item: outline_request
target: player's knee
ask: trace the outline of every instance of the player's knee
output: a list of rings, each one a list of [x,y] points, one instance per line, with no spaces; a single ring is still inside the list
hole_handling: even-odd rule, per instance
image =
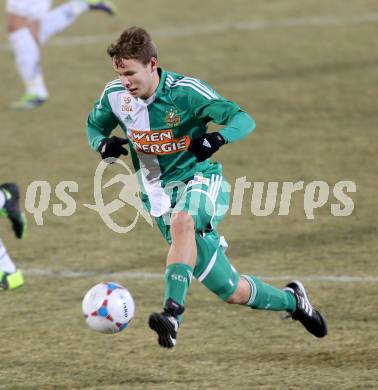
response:
[[[247,303],[250,297],[251,293],[251,288],[248,282],[242,277],[239,280],[238,285],[235,291],[231,296],[226,299],[226,302],[232,304],[243,304]]]
[[[7,29],[8,33],[11,33],[16,31],[22,28],[27,27],[27,19],[23,17],[16,15],[12,14],[8,14],[7,17]]]
[[[194,221],[191,215],[185,212],[177,212],[179,213],[175,213],[172,215],[171,224],[171,229],[172,235],[179,234],[184,234],[190,232],[194,232]]]
[[[10,33],[16,32],[16,31],[20,29],[20,27],[11,22],[8,22],[7,25],[7,32]]]
[[[240,304],[241,302],[241,296],[239,292],[237,291],[235,291],[231,296],[227,298],[225,302],[231,304]]]

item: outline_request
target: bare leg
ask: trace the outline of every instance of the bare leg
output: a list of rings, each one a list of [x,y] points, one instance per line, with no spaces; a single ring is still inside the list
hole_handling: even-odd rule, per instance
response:
[[[19,74],[25,85],[26,93],[19,101],[14,103],[13,107],[19,109],[27,109],[36,107],[45,101],[48,95],[43,78],[42,71],[40,65],[40,50],[38,45],[39,23],[37,20],[31,21],[24,17],[11,13],[7,14],[7,27],[10,44],[14,53],[16,65]]]
[[[171,226],[172,243],[167,256],[167,266],[174,263],[180,262],[189,265],[194,269],[197,253],[195,238],[194,222],[192,217],[188,213],[180,212],[172,215]]]

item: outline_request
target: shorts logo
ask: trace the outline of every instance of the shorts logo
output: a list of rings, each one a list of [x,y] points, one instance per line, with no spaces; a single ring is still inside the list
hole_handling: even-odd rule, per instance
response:
[[[166,110],[166,114],[165,119],[166,124],[170,127],[177,127],[180,123],[181,120],[179,115],[178,114],[177,109],[170,108],[169,110]]]
[[[145,154],[162,155],[177,153],[188,149],[190,143],[190,139],[187,135],[179,138],[174,138],[173,132],[171,129],[163,130],[147,130],[145,131],[129,129],[127,135],[132,142],[134,147],[137,151],[145,153]]]
[[[190,187],[196,185],[201,185],[203,184],[208,186],[210,181],[209,180],[208,178],[205,178],[201,176],[197,175],[195,175],[192,180],[189,181],[187,185],[187,187]]]

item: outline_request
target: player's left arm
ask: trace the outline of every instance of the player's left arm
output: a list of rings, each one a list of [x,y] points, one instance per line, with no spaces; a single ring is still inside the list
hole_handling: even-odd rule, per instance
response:
[[[191,103],[195,116],[206,124],[211,121],[216,124],[224,126],[217,132],[207,133],[196,136],[192,139],[189,149],[196,155],[198,161],[202,161],[208,158],[222,146],[227,143],[231,143],[243,139],[255,129],[255,122],[251,116],[244,111],[235,103],[225,99],[218,94],[208,86],[203,84],[206,89],[207,94],[197,93],[191,93]]]
[[[225,143],[231,143],[240,140],[244,138],[254,130],[256,126],[254,119],[247,113],[239,108],[239,111],[234,114],[227,122],[225,125],[219,132],[225,140]]]

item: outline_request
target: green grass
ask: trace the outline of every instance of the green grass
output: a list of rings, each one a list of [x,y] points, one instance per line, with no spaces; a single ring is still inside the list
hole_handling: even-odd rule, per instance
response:
[[[51,97],[48,104],[35,111],[24,113],[9,111],[8,104],[23,93],[10,51],[0,51],[1,97],[0,112],[1,134],[0,179],[19,182],[24,200],[27,186],[35,180],[47,180],[54,188],[61,180],[73,180],[79,184],[79,192],[73,195],[78,205],[74,216],[59,218],[52,213],[52,204],[60,202],[53,192],[42,226],[37,226],[29,213],[29,235],[25,240],[15,241],[4,219],[1,224],[1,236],[14,260],[23,269],[93,271],[99,276],[70,278],[57,275],[50,277],[28,275],[23,290],[0,293],[2,352],[0,389],[90,388],[97,389],[250,389],[364,389],[375,388],[378,377],[376,359],[378,355],[376,298],[378,283],[306,282],[310,295],[329,320],[329,336],[323,340],[313,339],[298,324],[280,321],[277,313],[259,312],[223,304],[196,282],[192,284],[187,303],[187,311],[175,351],[160,350],[147,324],[148,315],[161,307],[163,280],[120,277],[117,281],[128,286],[136,301],[136,316],[130,327],[119,335],[108,336],[89,331],[81,316],[81,300],[87,290],[109,272],[137,271],[163,273],[167,248],[158,232],[140,219],[134,230],[124,235],[116,234],[108,229],[97,214],[82,205],[93,202],[93,175],[99,159],[87,146],[84,128],[86,117],[106,82],[115,77],[104,49],[126,27],[133,24],[141,25],[156,33],[155,40],[159,47],[161,65],[168,69],[202,78],[225,96],[236,101],[256,118],[256,132],[242,142],[223,148],[217,156],[229,181],[245,175],[249,181],[326,181],[332,188],[340,179],[356,182],[357,192],[352,197],[356,208],[350,217],[338,218],[331,215],[330,207],[336,200],[332,195],[325,206],[315,212],[315,220],[306,220],[303,206],[303,191],[294,194],[289,216],[278,216],[278,208],[270,217],[255,217],[250,212],[251,189],[245,191],[242,216],[227,216],[220,229],[230,243],[229,254],[233,264],[239,271],[275,277],[274,285],[283,286],[287,281],[284,276],[377,276],[377,148],[378,22],[348,23],[348,18],[378,13],[378,8],[374,1],[308,1],[304,4],[290,0],[278,2],[246,1],[193,1],[180,3],[166,0],[157,3],[143,0],[133,3],[117,1],[122,16],[112,19],[100,14],[85,15],[59,38],[82,36],[99,36],[98,44],[57,46],[48,44],[42,51],[42,60]],[[277,20],[333,15],[345,21],[338,24],[287,26],[250,30],[230,30],[182,37],[167,35],[168,29],[261,20]],[[134,219],[133,209],[123,208],[114,218],[121,224],[130,223]],[[1,31],[0,42],[6,43],[6,34]],[[107,195],[116,197],[119,187]]]

